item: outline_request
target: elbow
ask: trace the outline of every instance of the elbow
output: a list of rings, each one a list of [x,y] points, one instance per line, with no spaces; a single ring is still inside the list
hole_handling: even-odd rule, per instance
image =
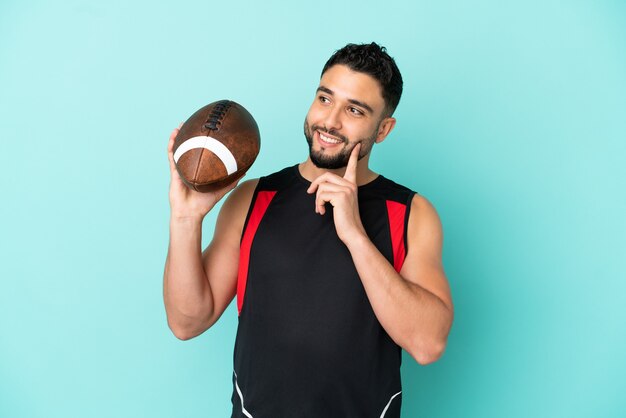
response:
[[[423,336],[415,336],[407,345],[406,351],[421,365],[427,365],[435,362],[441,358],[445,351],[447,343],[447,336],[443,337],[435,337],[433,336],[427,337]]]
[[[441,358],[445,350],[446,343],[437,342],[439,343],[423,344],[420,347],[409,350],[409,354],[421,365],[427,365],[435,362]]]
[[[174,323],[168,319],[168,326],[173,335],[178,339],[182,341],[188,340],[196,336],[188,327],[184,327]]]
[[[175,337],[180,340],[185,341],[193,338],[201,334],[211,327],[217,319],[212,317],[212,312],[181,312],[180,310],[170,309],[166,305],[166,313],[167,325]]]
[[[195,326],[188,324],[175,323],[174,321],[168,319],[168,326],[171,331],[176,338],[182,341],[186,341],[191,339],[201,334],[210,327],[205,324],[197,324]]]
[[[453,317],[452,311],[450,308],[450,313],[446,324],[434,334],[426,335],[414,335],[411,341],[409,341],[409,354],[421,365],[427,365],[435,362],[442,357],[446,349],[448,336],[452,325]]]
[[[175,337],[180,340],[182,341],[186,341],[191,339],[198,335],[196,335],[188,330],[177,328],[172,328],[170,325],[170,329]]]

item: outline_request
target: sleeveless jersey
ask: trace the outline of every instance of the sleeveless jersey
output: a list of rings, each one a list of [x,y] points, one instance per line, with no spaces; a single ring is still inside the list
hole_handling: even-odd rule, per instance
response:
[[[237,289],[237,303],[239,318],[234,354],[232,418],[399,418],[401,402],[401,349],[387,334],[376,318],[348,249],[338,237],[333,220],[332,206],[328,203],[325,215],[315,213],[315,195],[306,192],[311,183],[301,176],[297,164],[260,179],[253,196],[242,234]],[[406,230],[410,206],[414,192],[379,175],[375,180],[358,188],[359,211],[369,239],[399,272],[406,252]]]

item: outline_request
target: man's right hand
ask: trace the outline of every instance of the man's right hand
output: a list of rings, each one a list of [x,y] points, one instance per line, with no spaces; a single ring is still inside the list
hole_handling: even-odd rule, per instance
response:
[[[201,193],[188,188],[182,180],[176,168],[173,156],[173,151],[174,141],[179,131],[180,126],[173,130],[170,136],[167,150],[170,168],[171,177],[169,195],[172,219],[197,219],[202,220],[207,213],[211,210],[220,199],[237,185],[238,180],[223,188],[214,192]]]
[[[213,193],[202,193],[189,189],[179,176],[173,158],[174,141],[180,127],[171,133],[168,148],[168,156],[170,164],[171,179],[169,196],[171,208],[170,229],[170,239],[164,272],[164,300],[168,324],[175,336],[181,339],[193,338],[211,327],[218,319],[232,301],[236,293],[239,259],[239,249],[244,223],[258,180],[249,180],[244,182],[226,198],[217,218],[211,242],[206,249],[202,251],[202,219],[225,194],[236,186],[237,182]]]

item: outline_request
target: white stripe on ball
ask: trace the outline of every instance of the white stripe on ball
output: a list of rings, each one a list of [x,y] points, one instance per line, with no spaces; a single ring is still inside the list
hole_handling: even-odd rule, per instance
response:
[[[174,154],[174,159],[176,163],[183,154],[193,149],[204,148],[212,152],[222,161],[226,168],[228,175],[229,175],[237,171],[237,163],[234,157],[228,148],[221,142],[209,136],[197,136],[188,139],[179,146]]]

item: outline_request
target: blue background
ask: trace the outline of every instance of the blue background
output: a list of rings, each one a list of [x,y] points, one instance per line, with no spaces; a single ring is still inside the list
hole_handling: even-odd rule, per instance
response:
[[[453,292],[456,316],[446,353],[437,363],[423,367],[404,354],[403,417],[626,417],[626,347],[625,268],[626,196],[626,4],[621,1],[417,1],[213,2],[93,1],[1,1],[0,6],[0,182],[2,201],[0,208],[0,417],[229,417],[233,347],[237,316],[232,304],[216,326],[195,340],[180,342],[167,329],[162,299],[162,275],[168,240],[168,168],[165,150],[170,131],[201,106],[226,97],[244,104],[257,119],[264,139],[261,154],[246,178],[263,175],[307,158],[302,124],[326,58],[345,43],[376,41],[388,47],[403,73],[406,88],[396,115],[398,126],[386,141],[374,148],[371,168],[424,194],[438,208],[445,230],[444,262]],[[205,219],[203,243],[209,243],[217,209]]]

